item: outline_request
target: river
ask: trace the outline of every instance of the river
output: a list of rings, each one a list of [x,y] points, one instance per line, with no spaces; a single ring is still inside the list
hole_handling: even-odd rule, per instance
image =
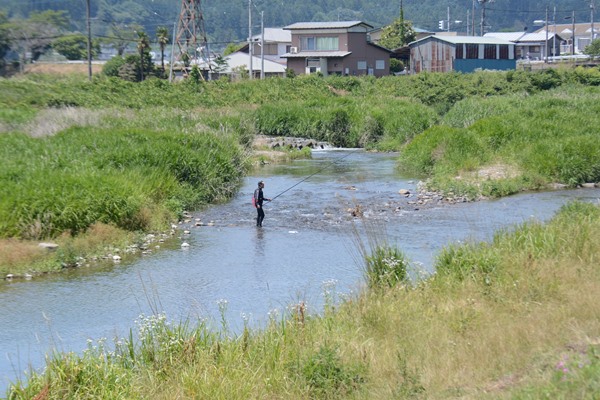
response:
[[[400,175],[394,170],[397,155],[347,151],[313,151],[313,159],[263,167],[244,180],[241,190],[230,202],[194,213],[192,221],[181,226],[181,240],[151,255],[114,265],[75,269],[52,275],[0,283],[0,394],[29,367],[41,368],[46,352],[53,350],[82,352],[90,339],[126,337],[140,314],[165,313],[170,321],[207,319],[217,330],[220,326],[221,306],[230,332],[236,334],[245,323],[261,327],[273,313],[280,315],[291,305],[304,301],[310,312],[318,312],[322,308],[324,285],[340,297],[361,289],[363,277],[356,240],[367,243],[366,234],[386,236],[388,242],[403,250],[414,266],[426,274],[433,273],[436,252],[450,243],[468,240],[489,240],[497,229],[508,229],[529,219],[546,220],[571,199],[598,202],[600,189],[583,189],[525,193],[497,200],[424,207],[413,204],[414,196],[404,197],[397,192],[402,188],[415,193],[417,181]],[[255,227],[255,211],[251,204],[251,196],[259,180],[265,180],[265,197],[280,196],[265,206],[266,217],[262,229]],[[352,210],[364,214],[364,220],[353,217]],[[179,247],[182,242],[189,243],[189,248]],[[196,218],[204,225],[195,227]],[[191,234],[182,234],[186,228]]]

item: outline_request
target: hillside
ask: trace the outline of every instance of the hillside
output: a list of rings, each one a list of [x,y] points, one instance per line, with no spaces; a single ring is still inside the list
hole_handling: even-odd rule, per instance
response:
[[[376,27],[384,26],[400,15],[400,1],[382,0],[375,7],[372,1],[362,0],[319,0],[308,2],[297,0],[254,0],[252,4],[254,33],[260,30],[260,13],[264,10],[264,24],[271,27],[284,26],[297,21],[362,20]],[[130,0],[126,1],[112,0],[91,0],[92,29],[96,37],[109,37],[119,30],[132,29],[139,24],[154,38],[157,27],[166,26],[171,30],[179,15],[182,1],[170,0]],[[451,21],[460,21],[452,25],[452,30],[467,31],[467,14],[469,18],[468,26],[475,25],[478,34],[481,21],[481,7],[477,1],[465,0],[435,0],[424,2],[413,0],[403,0],[404,18],[412,21],[415,27],[437,31],[439,20],[447,19],[449,9]],[[218,49],[229,43],[243,41],[248,36],[248,0],[232,0],[214,1],[204,0],[202,4],[205,27],[212,49]],[[532,29],[534,20],[545,19],[546,4],[527,0],[500,0],[486,3],[486,24],[489,30],[521,30],[525,27]],[[66,10],[69,14],[72,31],[85,32],[86,5],[84,1],[78,0],[1,0],[0,11],[6,12],[9,18],[27,18],[31,12],[49,10]],[[586,22],[590,20],[589,2],[570,0],[559,0],[550,6],[551,13],[548,19],[561,22],[574,11],[577,22]],[[551,14],[555,5],[556,17]]]

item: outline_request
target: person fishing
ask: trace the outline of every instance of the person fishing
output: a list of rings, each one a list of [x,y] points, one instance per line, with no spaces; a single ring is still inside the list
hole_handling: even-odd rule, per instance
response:
[[[266,199],[267,202],[272,200],[264,197],[263,190],[264,186],[265,186],[263,181],[258,181],[258,188],[254,190],[254,195],[253,197],[255,206],[257,210],[257,224],[256,222],[257,227],[262,227],[262,223],[265,215],[263,208],[263,203]]]

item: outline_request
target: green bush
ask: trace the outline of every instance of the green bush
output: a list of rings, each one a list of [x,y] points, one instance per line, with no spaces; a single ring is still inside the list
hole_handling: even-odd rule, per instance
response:
[[[124,58],[120,56],[114,56],[103,65],[102,72],[105,75],[111,77],[119,77],[119,71],[122,65],[126,62]]]
[[[369,288],[373,289],[388,288],[395,286],[396,284],[406,282],[408,277],[407,272],[408,263],[403,253],[398,249],[385,245],[381,245],[374,248],[370,254],[365,257],[365,272],[366,278]]]
[[[342,363],[335,349],[327,346],[321,346],[318,352],[312,355],[304,362],[302,370],[302,375],[317,398],[330,397],[336,398],[342,395],[346,395],[356,390],[363,379],[361,376],[359,367],[350,366]]]

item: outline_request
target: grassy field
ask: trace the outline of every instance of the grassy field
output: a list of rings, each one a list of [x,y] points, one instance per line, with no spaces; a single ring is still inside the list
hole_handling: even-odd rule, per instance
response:
[[[48,399],[169,399],[178,398],[245,399],[322,398],[372,399],[517,398],[521,399],[560,398],[595,399],[600,387],[600,305],[596,298],[600,287],[600,274],[597,266],[600,243],[600,209],[597,205],[574,203],[564,207],[549,224],[527,223],[513,232],[498,232],[491,243],[470,243],[448,247],[438,256],[436,276],[410,284],[398,273],[395,280],[376,280],[363,293],[340,301],[333,286],[324,287],[325,309],[321,316],[308,315],[302,302],[290,306],[288,315],[274,316],[264,330],[246,330],[238,336],[229,333],[225,324],[219,332],[208,328],[204,322],[195,320],[171,324],[165,315],[141,316],[129,338],[119,338],[112,342],[91,342],[82,355],[56,354],[49,359],[45,372],[31,375],[27,382],[15,384],[8,395],[8,399],[30,399],[36,396]],[[377,272],[398,271],[399,261],[410,268],[410,261],[403,259],[399,250],[391,253],[370,248],[369,254],[385,267]],[[224,314],[226,303],[219,305]]]

